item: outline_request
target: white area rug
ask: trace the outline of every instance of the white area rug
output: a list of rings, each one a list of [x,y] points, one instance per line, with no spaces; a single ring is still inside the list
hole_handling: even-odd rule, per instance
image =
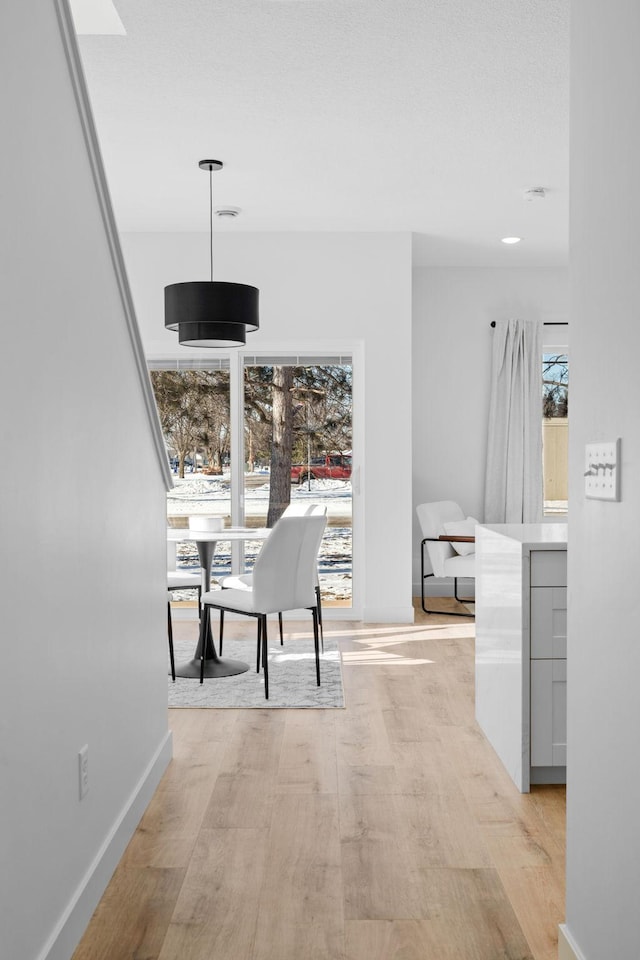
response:
[[[176,678],[175,683],[168,677],[169,707],[210,708],[344,708],[344,700],[340,655],[335,639],[329,635],[325,636],[324,652],[320,658],[321,687],[316,684],[314,644],[312,635],[287,637],[285,622],[284,646],[280,645],[276,623],[271,629],[274,635],[269,638],[269,700],[265,699],[263,673],[256,674],[256,649],[255,626],[244,640],[224,638],[223,658],[238,659],[250,663],[249,671],[236,676],[205,680],[202,686],[197,679]],[[195,647],[194,641],[175,641],[175,655],[176,663],[192,659]]]

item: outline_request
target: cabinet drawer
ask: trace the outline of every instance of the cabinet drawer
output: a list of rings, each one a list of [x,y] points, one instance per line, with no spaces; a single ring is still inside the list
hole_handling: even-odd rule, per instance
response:
[[[533,587],[530,592],[530,659],[567,658],[567,587]]]
[[[567,685],[566,660],[538,660],[531,662],[531,738],[530,745],[532,766],[565,766],[567,761],[566,741],[567,727],[566,707]]]
[[[531,552],[530,581],[531,586],[567,586],[567,550],[536,550]]]

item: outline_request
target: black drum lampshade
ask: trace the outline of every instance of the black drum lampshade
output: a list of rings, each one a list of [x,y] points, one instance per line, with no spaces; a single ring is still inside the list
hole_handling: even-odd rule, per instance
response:
[[[256,287],[243,284],[218,281],[193,281],[173,284],[165,287],[165,327],[178,332],[180,344],[185,346],[226,347],[240,346],[246,344],[246,332],[253,332],[259,328],[259,292]]]

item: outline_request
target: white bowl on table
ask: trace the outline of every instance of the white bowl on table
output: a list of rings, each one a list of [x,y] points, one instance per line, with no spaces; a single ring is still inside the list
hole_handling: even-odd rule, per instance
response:
[[[223,519],[221,517],[201,516],[190,516],[188,520],[189,530],[197,532],[218,532],[224,529]]]

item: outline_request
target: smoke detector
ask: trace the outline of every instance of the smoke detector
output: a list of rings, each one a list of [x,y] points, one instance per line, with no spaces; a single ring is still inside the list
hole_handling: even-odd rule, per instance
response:
[[[530,202],[536,200],[545,198],[545,188],[541,187],[526,189],[523,194],[523,199]]]
[[[228,218],[232,219],[237,217],[241,212],[240,208],[228,206],[228,207],[217,208],[214,212],[217,217],[224,218]]]

